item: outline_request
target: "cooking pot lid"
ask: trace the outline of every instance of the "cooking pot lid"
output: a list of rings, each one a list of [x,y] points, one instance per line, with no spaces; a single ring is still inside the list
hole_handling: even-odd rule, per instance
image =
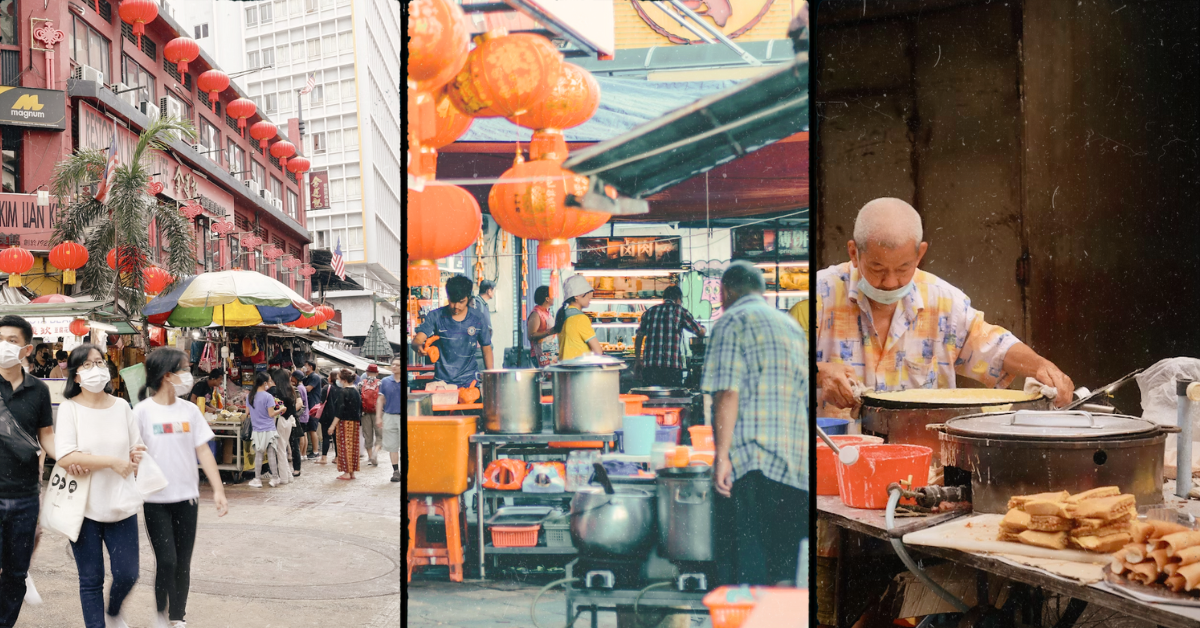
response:
[[[630,390],[630,394],[646,396],[650,398],[661,398],[684,397],[689,395],[688,390],[681,388],[675,388],[655,386],[645,387],[634,388]]]
[[[1109,414],[1095,414],[1081,410],[1065,411],[1020,410],[1015,412],[1001,412],[977,414],[953,418],[946,422],[946,433],[974,437],[1066,440],[1108,438],[1141,434],[1157,430],[1157,425],[1152,422],[1132,416]]]
[[[568,360],[560,362],[546,368],[547,371],[567,371],[585,369],[622,369],[627,367],[623,360],[611,356],[594,354],[587,354],[582,356]]]
[[[670,479],[697,479],[705,477],[711,477],[712,471],[712,467],[707,465],[690,465],[682,467],[669,467],[658,469],[656,472],[659,477]]]

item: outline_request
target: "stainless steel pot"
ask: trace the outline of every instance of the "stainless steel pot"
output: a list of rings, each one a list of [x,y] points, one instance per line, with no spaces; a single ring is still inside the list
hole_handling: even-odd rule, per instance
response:
[[[643,488],[617,486],[613,495],[606,494],[602,488],[596,487],[583,488],[576,492],[571,502],[570,531],[574,546],[581,554],[601,558],[616,558],[645,555],[655,541],[656,518],[654,493]]]
[[[541,432],[540,373],[539,369],[496,369],[481,371],[480,376],[483,390],[482,397],[485,428],[488,432],[497,433],[522,434]]]
[[[686,467],[658,469],[657,481],[658,539],[661,553],[668,559],[678,561],[713,561],[713,532],[714,504],[711,466],[691,466]]]
[[[1117,485],[1123,492],[1135,495],[1139,505],[1162,503],[1164,442],[1172,428],[1131,416],[1082,412],[1043,411],[985,413],[954,418],[941,425],[930,425],[938,434],[947,485],[971,483],[973,510],[985,513],[1004,513],[1010,496],[1064,490],[1074,493],[1102,486]]]
[[[407,402],[407,416],[433,416],[432,405],[432,393],[420,391],[408,391],[406,400]]]
[[[620,429],[624,412],[624,405],[620,400],[620,371],[626,368],[625,362],[606,356],[594,356],[590,355],[557,364],[544,369],[552,375],[553,389],[553,414],[556,433],[605,434]]]

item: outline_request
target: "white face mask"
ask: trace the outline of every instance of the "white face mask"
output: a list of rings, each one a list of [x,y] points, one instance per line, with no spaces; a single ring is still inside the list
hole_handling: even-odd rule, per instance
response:
[[[181,396],[190,392],[194,384],[194,379],[190,372],[181,372],[176,374],[180,379],[179,383],[174,384],[174,391],[176,396]]]
[[[17,366],[20,362],[20,353],[24,347],[6,341],[0,343],[0,368],[8,369]]]
[[[79,372],[80,384],[84,389],[90,392],[95,393],[103,392],[104,388],[110,381],[110,374],[107,368],[101,367],[94,367],[84,371]]]
[[[865,277],[860,277],[857,286],[861,292],[874,302],[884,305],[890,305],[899,301],[909,294],[915,286],[912,281],[901,287],[895,290],[883,290],[876,288],[866,281]]]

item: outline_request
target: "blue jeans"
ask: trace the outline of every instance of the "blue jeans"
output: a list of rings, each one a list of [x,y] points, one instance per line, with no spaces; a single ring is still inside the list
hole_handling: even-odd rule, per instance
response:
[[[84,518],[78,538],[72,545],[80,580],[80,599],[86,628],[105,628],[103,591],[104,579],[104,565],[102,548],[107,546],[113,579],[110,589],[108,614],[117,616],[125,598],[132,589],[139,576],[139,545],[137,517],[133,515],[121,521],[110,523],[98,522]]]
[[[33,552],[40,505],[39,495],[20,498],[0,499],[0,574],[0,628],[10,628],[15,625],[22,606],[26,588],[25,581]]]

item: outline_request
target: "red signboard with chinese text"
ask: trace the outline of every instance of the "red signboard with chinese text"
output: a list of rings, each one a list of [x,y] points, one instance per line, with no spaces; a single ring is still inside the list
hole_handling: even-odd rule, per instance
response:
[[[315,210],[326,209],[330,209],[328,192],[329,190],[329,178],[328,171],[316,171],[308,173],[310,181],[309,186],[310,209]]]

